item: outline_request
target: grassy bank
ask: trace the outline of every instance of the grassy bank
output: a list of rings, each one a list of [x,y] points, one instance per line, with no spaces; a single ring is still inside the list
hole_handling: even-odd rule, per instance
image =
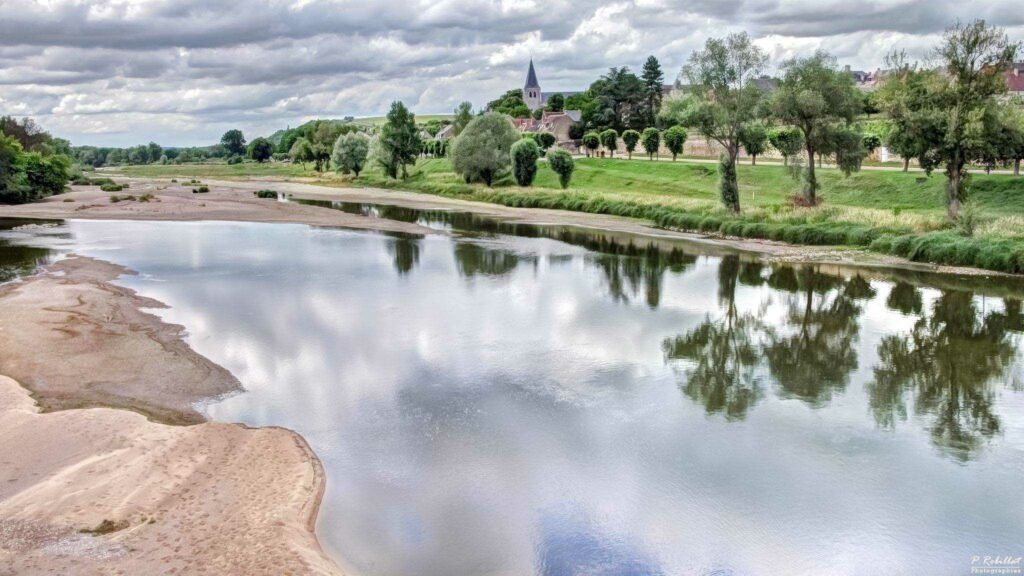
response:
[[[591,158],[578,160],[571,188],[559,190],[555,174],[543,165],[533,188],[519,188],[506,179],[492,188],[463,182],[445,159],[421,160],[405,181],[388,180],[374,169],[355,179],[330,174],[320,177],[325,184],[379,187],[408,190],[519,207],[550,208],[648,219],[664,227],[723,235],[784,241],[797,244],[851,246],[904,257],[915,261],[975,267],[1024,274],[1024,178],[1000,175],[973,174],[971,200],[976,208],[978,223],[973,236],[965,236],[945,224],[944,179],[940,173],[926,179],[922,174],[893,171],[862,171],[845,179],[838,170],[820,170],[823,205],[812,209],[792,206],[791,199],[801,187],[784,166],[739,166],[742,212],[738,217],[720,209],[715,166],[701,163]],[[316,174],[299,166],[242,164],[233,166],[231,165],[143,166],[126,168],[125,173],[143,176],[246,177],[273,176],[296,177]]]

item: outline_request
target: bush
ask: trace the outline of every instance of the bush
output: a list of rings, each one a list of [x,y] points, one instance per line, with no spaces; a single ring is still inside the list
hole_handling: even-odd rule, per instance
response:
[[[234,165],[241,164],[243,161],[242,157],[238,155],[234,155],[228,158],[226,163],[229,165]]]
[[[112,183],[105,183],[100,186],[100,190],[106,192],[117,192],[122,191],[124,187],[120,184]]]
[[[571,155],[568,151],[558,148],[547,153],[547,161],[550,167],[559,177],[559,183],[563,189],[567,188],[571,180],[574,169],[574,161]]]
[[[674,126],[665,131],[664,137],[665,144],[671,153],[674,161],[676,160],[678,154],[682,153],[688,135],[685,129],[680,126]]]
[[[622,138],[629,157],[631,160],[632,155],[641,139],[641,133],[635,130],[629,129],[622,132]]]
[[[532,185],[537,173],[537,165],[540,155],[540,149],[536,142],[532,139],[521,139],[512,145],[511,150],[511,156],[513,168],[513,175],[518,185],[525,187]]]
[[[589,155],[593,154],[600,146],[600,135],[595,131],[589,131],[582,137],[582,143],[587,150]]]
[[[600,139],[601,143],[609,153],[612,158],[614,154],[617,148],[618,133],[613,129],[608,129],[600,133]]]
[[[483,181],[489,188],[495,179],[508,172],[511,162],[511,147],[520,138],[512,125],[504,115],[496,112],[490,112],[474,118],[453,142],[451,153],[453,169],[468,182]]]
[[[201,193],[209,193],[209,189],[207,185],[202,185],[192,189],[192,193],[194,194]]]
[[[649,127],[644,130],[641,135],[641,142],[644,149],[651,160],[659,151],[661,135],[657,128]]]
[[[263,199],[278,199],[278,192],[274,190],[265,189],[263,190],[255,191],[254,194],[257,197]]]

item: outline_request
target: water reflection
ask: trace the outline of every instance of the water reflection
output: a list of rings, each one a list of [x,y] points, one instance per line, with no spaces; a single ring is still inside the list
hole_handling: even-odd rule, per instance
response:
[[[32,273],[40,267],[52,261],[55,255],[55,251],[43,243],[29,241],[38,234],[48,234],[53,237],[64,233],[55,233],[53,229],[54,223],[48,221],[13,219],[6,219],[0,218],[0,284]]]
[[[878,344],[879,364],[874,369],[874,380],[867,385],[872,411],[879,426],[892,428],[896,422],[908,419],[908,399],[913,413],[922,418],[929,430],[932,442],[943,452],[960,461],[966,461],[976,456],[984,442],[1000,432],[1002,422],[994,410],[999,384],[1006,382],[1019,350],[1019,332],[1024,329],[1024,317],[1019,300],[1006,300],[1002,311],[980,311],[976,298],[970,292],[945,292],[936,299],[929,314],[918,318],[909,334],[889,334]],[[911,298],[904,294],[898,298],[913,302],[913,309],[921,310],[920,297]]]
[[[401,276],[405,275],[412,271],[419,263],[422,237],[413,235],[401,234],[394,234],[387,245],[387,249],[392,257],[395,270]]]

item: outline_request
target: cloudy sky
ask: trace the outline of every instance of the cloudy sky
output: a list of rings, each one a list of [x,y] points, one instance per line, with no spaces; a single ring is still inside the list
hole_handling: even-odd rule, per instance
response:
[[[420,114],[449,112],[459,101],[470,100],[477,107],[506,89],[521,86],[529,57],[534,56],[543,90],[578,90],[613,64],[638,68],[650,53],[659,57],[671,82],[689,53],[708,37],[746,29],[776,62],[792,55],[824,47],[853,68],[874,69],[890,49],[900,46],[916,57],[924,55],[951,21],[981,17],[1006,28],[1012,39],[1024,39],[1024,14],[1018,0],[731,0],[277,0],[244,2],[219,0],[0,0],[0,113],[35,117],[49,130],[78,144],[128,145],[155,140],[165,145],[211,144],[228,128],[241,127],[249,138],[316,117],[367,116],[383,114],[392,100],[403,100]]]

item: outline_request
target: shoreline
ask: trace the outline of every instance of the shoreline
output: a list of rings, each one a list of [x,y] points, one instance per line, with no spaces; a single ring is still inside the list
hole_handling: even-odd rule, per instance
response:
[[[165,306],[110,282],[130,270],[108,262],[72,255],[0,288],[0,458],[0,563],[22,575],[84,570],[88,572],[166,573],[170,569],[188,573],[252,574],[295,573],[342,574],[336,562],[325,553],[314,531],[326,486],[326,474],[319,458],[301,435],[284,427],[248,427],[243,424],[209,421],[192,406],[221,393],[242,390],[235,376],[193,350],[183,339],[183,327],[168,324],[142,309]]]

